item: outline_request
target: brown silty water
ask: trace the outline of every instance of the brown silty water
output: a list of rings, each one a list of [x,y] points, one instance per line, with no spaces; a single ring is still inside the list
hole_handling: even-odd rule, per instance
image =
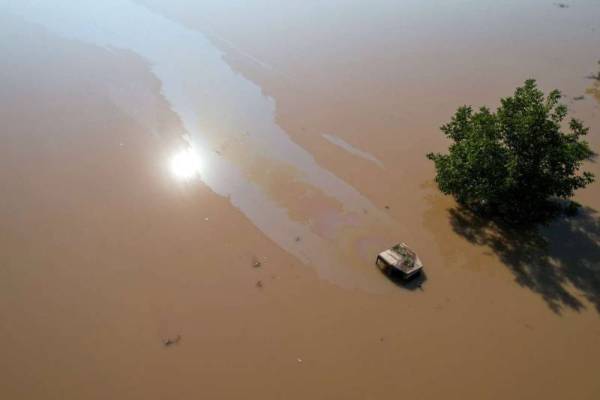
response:
[[[588,141],[597,152],[600,142],[600,105],[594,98],[595,82],[585,78],[596,71],[600,38],[600,4],[584,0],[564,9],[545,1],[507,2],[359,1],[303,2],[217,2],[112,0],[72,2],[4,1],[0,6],[2,63],[0,67],[2,219],[0,284],[1,394],[3,398],[326,398],[597,398],[600,394],[597,372],[600,362],[599,184],[576,193],[584,211],[575,219],[559,220],[534,235],[514,237],[462,212],[434,187],[432,165],[423,155],[448,146],[438,129],[462,103],[494,106],[527,78],[535,77],[543,89],[561,88],[572,114],[591,127]],[[400,240],[408,243],[425,263],[426,279],[422,286],[398,286],[377,271],[373,255]],[[596,161],[585,167],[600,176]]]

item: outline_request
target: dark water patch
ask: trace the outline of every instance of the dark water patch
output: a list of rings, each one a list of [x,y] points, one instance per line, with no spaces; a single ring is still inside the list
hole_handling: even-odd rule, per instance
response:
[[[451,224],[454,231],[472,243],[490,248],[511,271],[517,283],[541,295],[551,309],[559,315],[563,309],[582,310],[585,306],[575,292],[579,293],[595,306],[596,310],[600,313],[600,221],[596,211],[590,208],[582,208],[576,217],[563,217],[544,227],[524,230],[507,227],[480,218],[462,207],[449,210]]]

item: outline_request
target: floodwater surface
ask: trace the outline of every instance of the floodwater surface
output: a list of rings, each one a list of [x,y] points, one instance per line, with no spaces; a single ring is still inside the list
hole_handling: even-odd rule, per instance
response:
[[[527,78],[536,78],[543,89],[561,88],[572,114],[590,126],[589,143],[600,150],[600,106],[597,82],[590,80],[600,58],[600,4],[592,0],[573,2],[562,8],[550,1],[345,1],[311,2],[151,0],[0,1],[0,183],[2,190],[0,237],[0,397],[13,399],[294,398],[352,399],[423,398],[598,398],[600,394],[600,228],[600,186],[596,183],[576,194],[583,210],[577,218],[558,220],[536,233],[518,237],[475,219],[435,189],[433,167],[424,155],[448,146],[439,129],[462,104],[495,106]],[[418,285],[403,285],[382,275],[372,264],[377,252],[399,241],[407,242],[424,260],[426,274]],[[600,168],[595,160],[584,167],[600,177]]]

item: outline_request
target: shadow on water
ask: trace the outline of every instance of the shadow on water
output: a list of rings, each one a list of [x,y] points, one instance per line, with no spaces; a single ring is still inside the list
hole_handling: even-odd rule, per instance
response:
[[[403,278],[399,272],[392,269],[387,269],[385,270],[380,270],[389,280],[397,286],[411,291],[419,290],[423,291],[424,289],[423,285],[427,279],[426,273],[422,270],[418,275],[412,277],[408,280],[403,279]]]
[[[518,284],[540,294],[554,312],[559,313],[565,308],[579,311],[586,306],[574,295],[578,292],[594,305],[600,314],[600,221],[595,210],[583,207],[575,217],[562,217],[544,227],[526,230],[518,230],[479,218],[464,208],[449,209],[451,225],[454,231],[472,243],[489,247],[513,273]]]

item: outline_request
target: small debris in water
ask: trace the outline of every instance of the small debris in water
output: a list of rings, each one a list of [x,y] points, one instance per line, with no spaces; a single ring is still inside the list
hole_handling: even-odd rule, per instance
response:
[[[262,266],[261,262],[256,259],[254,259],[253,262],[252,266],[255,268],[258,268]]]
[[[581,96],[577,96],[572,99],[576,101],[584,100],[585,98],[585,96],[583,95],[579,95]]]
[[[592,74],[586,77],[589,79],[593,80],[600,81],[600,72],[596,73],[598,74]],[[597,63],[600,64],[600,61]]]
[[[256,282],[256,285],[258,288],[262,288],[263,286],[263,284],[261,280],[260,280]]]
[[[303,361],[301,358],[297,358],[297,362],[300,363],[304,362]]]
[[[556,6],[560,8],[569,8],[570,6],[568,4],[562,3],[555,3]]]
[[[296,236],[295,239],[296,242],[300,242],[301,241],[301,237],[300,236]]]
[[[390,206],[389,205],[385,205],[385,207],[383,207],[387,210],[390,210]]]
[[[182,336],[178,335],[174,338],[167,338],[162,340],[164,347],[169,347],[178,344],[181,339],[181,337]]]

